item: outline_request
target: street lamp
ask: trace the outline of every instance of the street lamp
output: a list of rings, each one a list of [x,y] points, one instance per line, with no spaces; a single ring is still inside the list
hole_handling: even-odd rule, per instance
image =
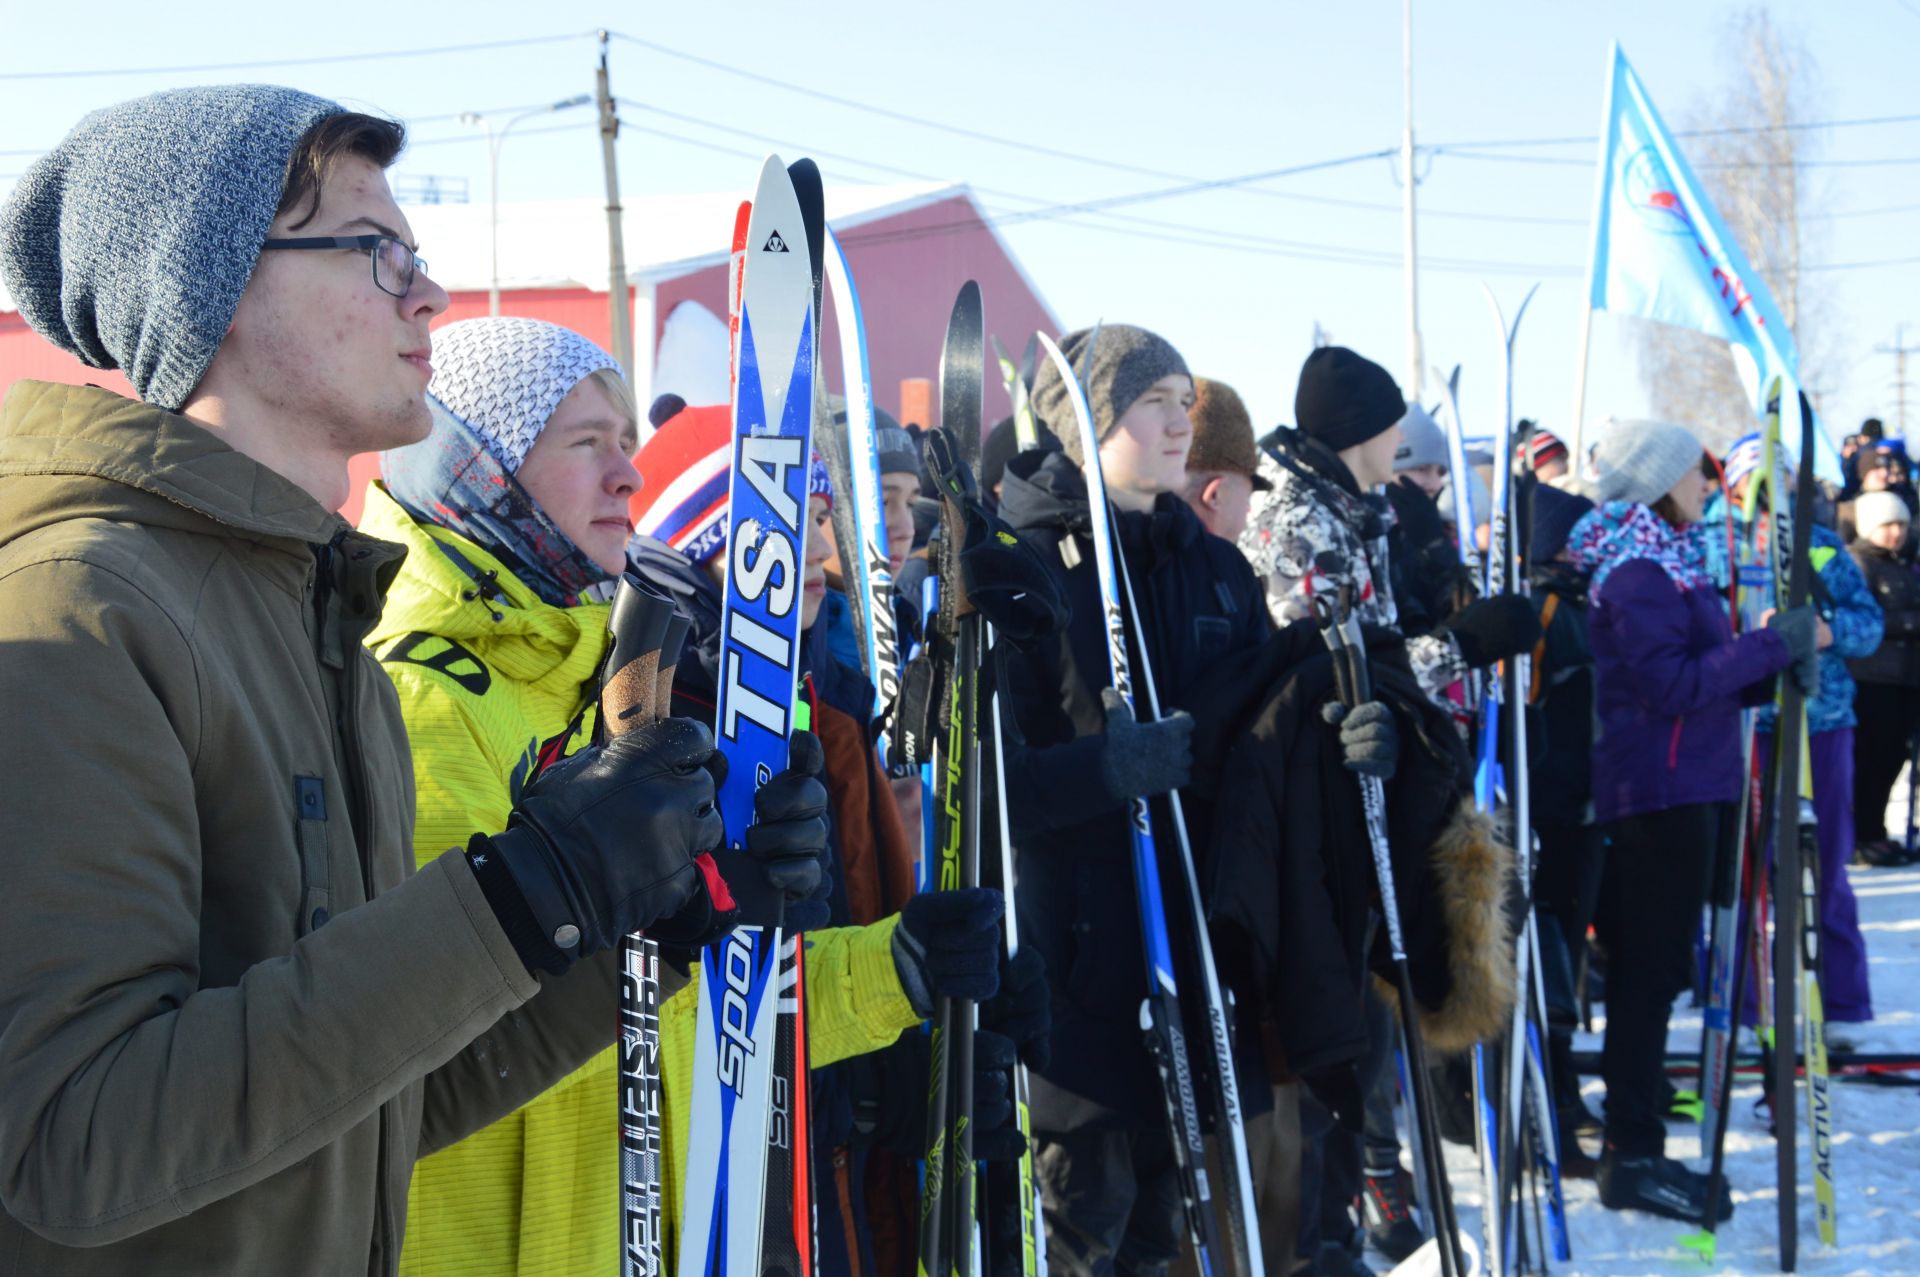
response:
[[[510,131],[517,123],[536,116],[590,104],[594,100],[591,94],[580,94],[520,113],[508,119],[496,133],[489,118],[478,112],[463,112],[459,118],[460,123],[483,128],[486,132],[489,152],[490,249],[491,259],[489,298],[489,316],[499,316],[498,219],[498,175],[500,152]]]

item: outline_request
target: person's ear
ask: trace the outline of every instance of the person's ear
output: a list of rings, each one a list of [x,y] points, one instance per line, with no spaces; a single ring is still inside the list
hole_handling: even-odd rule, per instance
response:
[[[1212,510],[1218,510],[1221,505],[1221,493],[1224,483],[1224,476],[1215,476],[1204,485],[1201,494],[1201,501],[1203,505]]]

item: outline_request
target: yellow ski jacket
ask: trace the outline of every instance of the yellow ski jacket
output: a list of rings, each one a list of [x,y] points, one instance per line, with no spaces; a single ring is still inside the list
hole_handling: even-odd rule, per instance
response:
[[[447,529],[416,523],[377,483],[369,488],[361,529],[409,549],[379,624],[367,641],[395,683],[413,752],[418,808],[414,832],[416,858],[425,863],[477,830],[503,829],[515,799],[545,745],[564,736],[563,753],[592,739],[594,684],[606,649],[607,604],[559,608],[545,603],[492,555]],[[411,1185],[402,1277],[558,1277],[618,1271],[618,1136],[615,1052],[609,1049],[516,1112],[417,1164]],[[875,925],[810,933],[806,966],[810,1063],[820,1066],[885,1047],[916,1021],[892,963],[893,917]],[[667,1261],[672,1266],[685,1154],[697,1000],[696,981],[667,999],[662,1012]]]

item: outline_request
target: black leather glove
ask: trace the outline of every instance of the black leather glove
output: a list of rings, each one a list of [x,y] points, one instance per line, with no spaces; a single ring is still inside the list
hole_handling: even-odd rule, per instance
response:
[[[751,860],[729,862],[729,871],[737,876],[745,863],[759,870],[771,886],[783,892],[783,928],[790,932],[827,926],[831,885],[830,856],[824,815],[829,797],[817,778],[824,764],[824,753],[816,735],[797,731],[789,739],[789,767],[767,781],[755,794],[755,820],[742,841]],[[647,934],[665,946],[664,956],[681,968],[689,967],[694,952],[718,941],[736,924],[738,912],[728,892],[698,894],[680,913],[649,928]],[[717,752],[706,763],[717,791],[728,773],[726,756]]]
[[[1814,697],[1818,690],[1818,629],[1820,618],[1816,609],[1808,604],[1776,612],[1769,620],[1767,628],[1776,631],[1786,642],[1794,659],[1788,673],[1804,696]]]
[[[1051,1011],[1045,964],[1037,949],[1025,947],[1001,963],[999,992],[979,1007],[979,1026],[1003,1035],[1012,1041],[1021,1060],[1031,1068],[1044,1070],[1050,1062]]]
[[[1322,717],[1328,723],[1339,727],[1343,765],[1354,772],[1389,780],[1395,773],[1399,751],[1399,737],[1392,711],[1380,701],[1368,701],[1350,709],[1335,700],[1323,708]]]
[[[1191,775],[1193,720],[1185,711],[1176,711],[1156,722],[1140,723],[1118,690],[1110,687],[1101,691],[1106,720],[1106,743],[1101,755],[1101,775],[1110,794],[1119,801],[1164,794],[1187,784]]]
[[[1004,911],[1004,896],[998,891],[981,887],[920,893],[908,901],[892,939],[892,952],[904,991],[917,1016],[931,1016],[937,996],[984,1002],[999,990],[1000,920]]]
[[[721,884],[694,865],[696,857],[720,844],[723,831],[706,762],[715,752],[708,728],[689,719],[667,719],[626,733],[603,746],[590,747],[545,769],[526,787],[503,832],[471,839],[466,857],[491,906],[527,967],[561,973],[578,958],[613,947],[622,935],[677,915]]]
[[[1541,631],[1537,615],[1529,600],[1518,595],[1502,594],[1472,602],[1453,614],[1436,632],[1450,634],[1455,638],[1465,662],[1470,668],[1481,668],[1531,649],[1540,639]]]

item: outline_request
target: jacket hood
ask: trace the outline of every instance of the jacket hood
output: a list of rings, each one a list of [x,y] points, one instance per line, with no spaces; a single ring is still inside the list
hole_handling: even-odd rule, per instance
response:
[[[1079,467],[1059,451],[1035,450],[1015,455],[1003,472],[999,514],[1016,532],[1051,528],[1063,532],[1089,532],[1091,527],[1086,481]]]
[[[15,384],[0,404],[0,500],[0,545],[19,538],[43,526],[76,518],[92,517],[249,540],[270,539],[320,545],[349,530],[347,523],[290,480],[241,453],[190,419],[97,387],[22,381]]]
[[[597,677],[606,649],[610,606],[596,601],[565,609],[546,603],[497,558],[453,531],[413,519],[380,483],[369,484],[361,525],[364,532],[405,546],[410,553],[390,592],[382,619],[368,640],[370,646],[410,633],[425,633],[459,643],[504,676],[529,685],[550,681],[558,688],[576,688]]]

